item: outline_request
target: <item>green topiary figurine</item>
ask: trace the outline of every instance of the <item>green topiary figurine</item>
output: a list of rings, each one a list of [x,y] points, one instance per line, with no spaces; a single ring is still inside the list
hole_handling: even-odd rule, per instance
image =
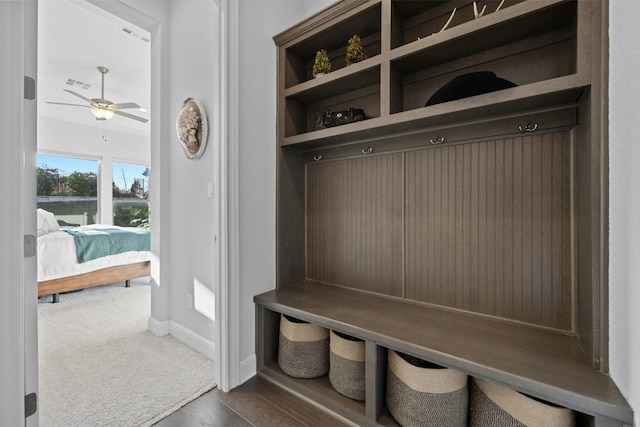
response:
[[[314,78],[321,75],[328,74],[331,70],[331,63],[329,59],[327,51],[324,49],[322,49],[318,51],[317,50],[316,54],[312,72]]]
[[[347,66],[361,61],[367,59],[367,55],[364,53],[361,40],[358,35],[353,35],[348,42],[346,53],[345,60]]]

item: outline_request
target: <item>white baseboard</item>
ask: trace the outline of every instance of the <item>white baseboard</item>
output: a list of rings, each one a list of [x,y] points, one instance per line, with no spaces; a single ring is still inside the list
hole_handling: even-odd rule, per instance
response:
[[[168,320],[166,321],[158,321],[152,317],[149,317],[148,324],[148,330],[156,336],[160,337],[165,336],[170,334],[180,341],[214,361],[215,359],[215,345],[212,341],[208,340],[176,322]]]
[[[170,332],[170,321],[159,321],[152,317],[149,317],[148,322],[148,330],[156,336],[160,337],[168,335]]]
[[[239,370],[239,385],[240,385],[247,381],[255,376],[257,372],[256,368],[257,360],[255,354],[254,354],[240,361]]]
[[[210,359],[215,361],[215,343],[197,334],[176,322],[170,321],[169,330],[170,334],[180,341],[204,355]]]

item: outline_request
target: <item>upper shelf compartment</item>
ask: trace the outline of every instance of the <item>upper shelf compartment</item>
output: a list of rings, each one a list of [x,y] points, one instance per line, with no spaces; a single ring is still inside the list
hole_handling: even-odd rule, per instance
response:
[[[423,107],[438,90],[458,76],[480,71],[490,71],[500,78],[519,86],[576,74],[577,42],[577,4],[573,1],[549,0],[538,0],[519,3],[475,19],[466,6],[460,10],[471,15],[471,19],[452,28],[402,45],[391,51],[391,64],[390,112],[395,113]],[[445,3],[450,9],[458,2]],[[394,26],[403,27],[402,20]]]
[[[370,7],[350,12],[353,16],[327,28],[318,27],[316,34],[298,43],[285,47],[285,76],[284,85],[286,89],[313,79],[312,70],[315,58],[316,52],[323,49],[328,52],[333,72],[346,67],[345,58],[348,40],[354,35],[358,35],[361,39],[364,52],[369,59],[381,53],[381,8],[380,3],[374,3]]]
[[[453,28],[476,19],[474,9],[473,2],[468,0],[437,1],[393,0],[392,5],[392,17],[391,48],[393,49]],[[524,0],[485,0],[476,2],[476,12],[485,17],[499,10],[503,10]]]
[[[399,133],[438,128],[456,123],[463,123],[486,119],[491,117],[578,104],[586,87],[576,74],[545,81],[521,86],[506,90],[421,108],[412,109],[387,116],[376,117],[347,125],[317,131],[290,133],[279,144],[283,146],[296,146],[315,149],[340,144],[349,144],[383,137]]]
[[[558,102],[574,102],[590,83],[589,69],[578,65],[578,58],[588,58],[586,36],[576,29],[588,24],[590,18],[575,0],[508,0],[497,10],[500,1],[477,1],[479,15],[486,5],[485,14],[475,19],[473,0],[425,1],[390,0],[386,1],[350,0],[344,10],[328,9],[333,15],[316,17],[304,26],[304,30],[286,32],[276,38],[279,43],[281,67],[284,71],[279,83],[283,112],[281,145],[315,143],[348,143],[354,139],[380,136],[396,128],[406,131],[458,120],[504,113],[507,108],[526,109],[554,105]],[[497,93],[457,98],[438,106],[428,101],[438,90],[457,77],[478,72],[489,72],[517,86]],[[344,110],[351,107],[364,109],[367,121],[318,131],[314,129],[315,118],[322,112]],[[356,33],[362,36],[368,59],[346,67],[343,62],[347,39]],[[316,80],[311,77],[315,52],[323,47],[333,53],[333,72]],[[442,17],[448,18],[455,7],[456,13],[449,27],[442,31]]]

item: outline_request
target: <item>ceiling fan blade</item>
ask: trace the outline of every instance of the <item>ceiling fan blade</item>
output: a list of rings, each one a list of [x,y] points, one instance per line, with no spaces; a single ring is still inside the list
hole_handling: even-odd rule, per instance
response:
[[[144,123],[148,122],[148,119],[147,119],[137,116],[127,113],[117,110],[116,110],[112,112],[118,115],[136,120]]]
[[[137,104],[133,102],[130,102],[126,103],[122,103],[114,104],[114,107],[119,110],[122,109],[140,108],[141,107]]]
[[[59,105],[76,106],[88,108],[92,108],[91,107],[87,105],[77,104],[68,103],[56,102],[47,101],[46,103],[51,104]]]
[[[67,89],[62,89],[65,91],[82,99],[89,103],[91,103],[91,99],[88,98],[78,93]]]

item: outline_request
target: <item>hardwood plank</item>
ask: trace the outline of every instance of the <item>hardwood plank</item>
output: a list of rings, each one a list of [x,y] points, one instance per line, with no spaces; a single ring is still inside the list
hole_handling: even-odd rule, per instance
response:
[[[239,414],[253,426],[258,427],[270,427],[274,426],[295,427],[300,427],[305,425],[289,414],[276,407],[259,395],[252,391],[242,387],[237,389],[232,390],[228,393],[220,393],[217,397],[221,402]]]
[[[225,427],[251,427],[252,425],[240,415],[219,400],[217,397],[220,391],[216,389],[209,392],[194,400],[154,425],[156,427],[189,427],[194,426]]]
[[[353,425],[336,417],[326,410],[308,402],[279,386],[257,375],[229,393],[224,393],[217,389],[211,391],[194,400],[154,425],[154,427],[193,427],[197,426],[220,427],[248,427],[281,425],[288,426],[304,426],[308,427],[323,426],[347,427]]]
[[[300,422],[306,426],[332,426],[339,427],[351,425],[330,414],[326,409],[323,409],[306,401],[277,385],[258,376],[245,383],[242,388],[246,388],[262,398]]]

